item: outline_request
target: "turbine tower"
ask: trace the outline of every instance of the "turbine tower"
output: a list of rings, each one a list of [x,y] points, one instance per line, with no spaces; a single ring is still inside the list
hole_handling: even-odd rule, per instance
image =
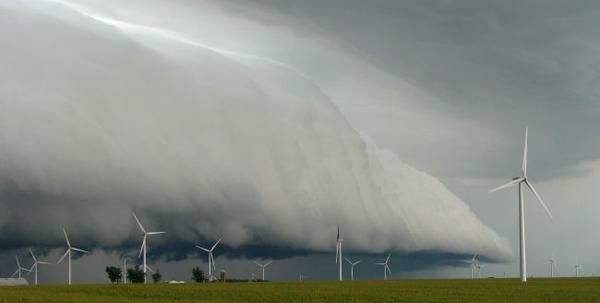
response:
[[[61,264],[64,259],[64,258],[68,256],[68,285],[72,284],[71,263],[71,252],[74,251],[80,252],[82,253],[89,254],[89,251],[83,250],[78,248],[72,247],[69,240],[65,229],[63,227],[63,231],[67,245],[67,249],[64,255],[58,260],[57,264]]]
[[[127,284],[127,262],[128,258],[126,257],[124,257],[123,260],[123,268],[121,276],[121,280],[122,284]]]
[[[361,264],[361,260],[358,260],[354,262],[351,261],[347,258],[344,259],[351,265],[351,281],[354,281],[354,269],[355,265],[359,264],[360,262]]]
[[[213,277],[212,274],[212,270],[216,270],[213,253],[214,250],[221,241],[223,239],[219,239],[210,249],[206,248],[196,245],[194,246],[208,253],[208,273],[209,281],[211,281]]]
[[[256,261],[253,262],[258,266],[261,267],[262,271],[262,281],[265,281],[265,268],[271,264],[273,262],[271,261],[270,261],[266,263],[262,264]]]
[[[18,279],[21,279],[22,277],[22,271],[26,271],[30,272],[30,270],[21,266],[20,261],[18,257],[19,256],[15,256],[16,261],[17,265],[17,269],[11,276],[11,278],[15,276],[17,276]]]
[[[520,177],[516,177],[510,182],[489,191],[493,192],[513,186],[518,184],[519,210],[519,220],[520,242],[520,274],[522,283],[527,281],[526,253],[525,232],[525,221],[523,189],[523,185],[527,186],[531,192],[532,192],[551,218],[552,218],[552,214],[538,193],[528,179],[527,174],[527,154],[528,148],[527,141],[528,133],[526,127],[525,132],[525,136],[524,153],[522,165],[522,173]]]
[[[336,264],[338,264],[339,268],[339,281],[343,281],[343,271],[342,264],[343,266],[342,251],[342,246],[343,240],[340,235],[340,230],[339,225],[337,229],[336,249]]]
[[[388,254],[388,255],[385,262],[381,263],[374,263],[377,265],[383,266],[384,272],[384,280],[387,280],[387,273],[391,274],[392,273],[389,267],[389,260],[391,256],[391,254]]]
[[[32,256],[34,262],[32,266],[29,270],[29,274],[30,273],[35,269],[34,280],[35,285],[38,285],[38,267],[40,264],[44,265],[48,265],[52,263],[37,260],[37,259],[31,249],[29,251],[31,256]]]
[[[147,283],[147,268],[148,270],[147,263],[147,237],[149,236],[161,234],[166,234],[166,232],[147,232],[133,211],[132,214],[140,229],[144,234],[143,239],[138,257],[138,258],[142,256],[143,253],[143,263],[144,279],[144,283]]]

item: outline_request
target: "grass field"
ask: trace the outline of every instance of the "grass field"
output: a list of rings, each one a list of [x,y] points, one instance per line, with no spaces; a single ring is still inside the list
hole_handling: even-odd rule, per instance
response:
[[[113,302],[253,302],[261,303],[270,302],[393,302],[571,302],[600,302],[600,279],[536,279],[524,284],[512,279],[456,280],[417,280],[350,282],[254,283],[155,285],[111,285],[16,287],[0,288],[0,302],[12,303],[31,302],[75,302],[80,303]]]

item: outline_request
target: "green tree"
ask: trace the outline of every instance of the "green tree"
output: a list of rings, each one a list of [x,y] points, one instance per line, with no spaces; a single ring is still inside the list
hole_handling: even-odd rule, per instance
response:
[[[192,270],[193,280],[198,283],[203,282],[205,279],[204,272],[198,267],[194,267]]]
[[[142,269],[141,270],[139,265],[134,268],[131,268],[127,270],[127,277],[131,282],[132,283],[144,283],[144,273]]]
[[[160,282],[162,278],[162,274],[157,270],[156,272],[151,275],[153,276],[151,276],[154,282],[155,283],[156,283]]]
[[[111,283],[115,283],[120,281],[122,277],[122,272],[120,268],[112,266],[110,266],[105,268],[105,270]]]

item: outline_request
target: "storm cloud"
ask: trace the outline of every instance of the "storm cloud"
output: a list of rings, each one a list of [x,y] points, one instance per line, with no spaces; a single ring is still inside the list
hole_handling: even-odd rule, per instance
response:
[[[251,23],[232,7],[208,3],[197,17],[213,16],[207,20],[180,19],[200,26],[212,21],[212,35],[204,40],[200,30],[181,31],[173,24],[161,27],[158,2],[153,12],[134,13],[140,2],[79,2],[75,5],[60,1],[0,1],[0,34],[3,40],[0,74],[0,225],[3,243],[13,247],[36,246],[54,247],[62,244],[61,226],[65,226],[81,247],[116,249],[130,246],[139,237],[130,211],[136,211],[148,229],[168,231],[170,241],[183,243],[222,238],[225,245],[232,248],[253,245],[283,248],[290,251],[331,251],[337,225],[343,228],[346,247],[353,252],[378,253],[390,250],[403,253],[428,252],[462,255],[479,253],[494,261],[511,258],[509,244],[477,218],[467,205],[436,178],[402,161],[395,152],[379,145],[377,136],[369,136],[373,129],[361,127],[358,97],[368,97],[365,91],[340,90],[355,83],[369,86],[383,100],[398,96],[415,103],[430,97],[407,82],[399,81],[365,60],[343,52],[341,47],[319,42],[320,30],[309,36],[314,47],[312,57],[270,56],[282,50],[275,47],[258,51],[259,45],[232,43],[237,36],[227,37],[228,28],[262,29],[265,22]],[[343,71],[312,76],[318,62],[334,57],[336,66],[346,65],[348,71],[362,70],[361,77],[331,78]],[[218,21],[237,20],[218,30]],[[264,37],[275,37],[282,28],[276,27]],[[419,107],[411,107],[411,113],[418,117]],[[302,61],[314,59],[309,69]],[[274,11],[269,18],[284,18]],[[370,119],[369,108],[364,108],[364,116]],[[176,1],[174,7],[192,2]]]

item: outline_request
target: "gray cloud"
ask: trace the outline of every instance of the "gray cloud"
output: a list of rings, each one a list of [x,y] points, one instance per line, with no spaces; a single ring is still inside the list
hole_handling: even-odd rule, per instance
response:
[[[168,24],[157,31],[158,11],[126,19],[133,11],[105,3],[72,8],[50,1],[27,1],[0,4],[2,35],[7,42],[0,65],[0,191],[2,241],[20,247],[28,245],[55,247],[62,243],[61,226],[67,227],[74,242],[83,247],[121,248],[130,246],[140,238],[129,212],[136,210],[149,229],[169,231],[170,241],[187,243],[223,237],[225,245],[233,248],[253,244],[266,244],[295,251],[331,251],[336,224],[342,226],[349,251],[377,253],[389,250],[406,253],[423,251],[461,255],[479,252],[494,260],[506,260],[511,254],[505,241],[480,221],[462,200],[435,178],[411,166],[369,137],[372,129],[360,127],[361,123],[373,117],[367,108],[362,119],[358,110],[361,93],[345,101],[344,97],[355,93],[341,90],[341,86],[360,82],[358,78],[336,78],[342,69],[317,76],[313,73],[323,59],[336,58],[333,66],[354,71],[361,69],[369,79],[360,85],[373,85],[382,80],[380,96],[394,97],[397,91],[388,84],[400,83],[416,96],[428,95],[370,65],[327,45],[313,50],[316,57],[311,66],[300,64],[309,57],[281,58],[272,55],[276,48],[255,52],[223,43],[223,37],[201,40],[198,32],[182,32]],[[215,18],[237,18],[216,8],[209,13]],[[233,28],[247,26],[247,19],[227,24]],[[377,102],[375,114],[380,114],[386,103]],[[267,31],[263,39],[278,35],[277,31]],[[116,22],[126,20],[149,27]],[[282,45],[296,46],[296,39]],[[258,22],[256,30],[267,25]],[[236,41],[234,32],[228,41]]]

